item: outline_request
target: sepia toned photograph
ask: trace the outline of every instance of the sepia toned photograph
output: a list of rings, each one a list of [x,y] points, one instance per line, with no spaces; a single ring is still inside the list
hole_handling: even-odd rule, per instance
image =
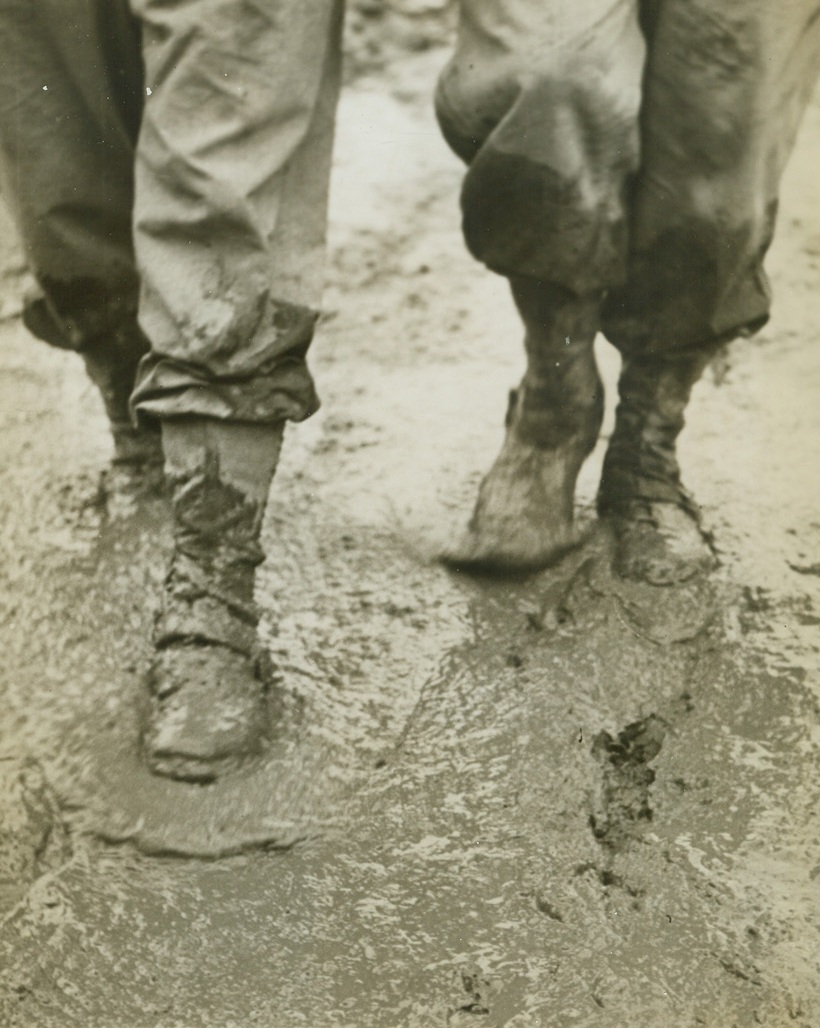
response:
[[[820,0],[95,0],[0,0],[0,1027],[52,1028],[820,1028]]]

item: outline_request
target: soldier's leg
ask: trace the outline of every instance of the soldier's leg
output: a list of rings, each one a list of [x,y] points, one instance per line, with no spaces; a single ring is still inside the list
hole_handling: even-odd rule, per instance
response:
[[[596,444],[603,414],[603,391],[592,349],[599,320],[600,302],[597,296],[582,298],[559,287],[533,279],[513,278],[510,285],[525,327],[526,371],[518,389],[511,391],[503,446],[491,469],[482,482],[472,517],[458,547],[444,556],[454,566],[479,570],[527,570],[545,566],[579,541],[573,524],[574,488],[580,467]]]
[[[147,758],[156,773],[207,782],[238,757],[254,751],[265,732],[265,677],[255,632],[254,570],[263,558],[258,536],[286,420],[303,420],[319,406],[305,361],[320,297],[333,124],[340,77],[341,2],[290,0],[270,8],[245,0],[191,0],[170,5],[160,0],[133,0],[143,26],[147,100],[137,157],[135,242],[142,283],[140,321],[152,344],[133,402],[140,418],[159,419],[172,491],[175,544],[154,636],[156,655],[151,677],[154,709],[144,739]]]
[[[616,427],[606,456],[598,509],[612,520],[618,540],[617,567],[624,574],[662,584],[683,580],[712,563],[711,549],[699,526],[698,509],[681,485],[675,449],[690,392],[719,343],[756,330],[768,319],[770,293],[762,262],[772,236],[780,178],[820,65],[820,26],[811,0],[791,0],[774,8],[763,0],[728,0],[717,8],[706,0],[651,0],[644,9],[649,48],[642,120],[642,168],[635,193],[629,276],[625,285],[610,292],[605,311],[605,332],[622,352],[624,360]]]
[[[18,226],[27,260],[40,288],[25,301],[24,320],[29,330],[50,343],[80,352],[102,396],[115,438],[115,461],[130,463],[159,459],[159,435],[134,430],[128,416],[128,398],[133,388],[138,362],[149,346],[136,324],[138,286],[131,239],[133,156],[142,102],[142,75],[138,31],[124,0],[109,3],[68,0],[0,0],[4,45],[0,63],[0,183]]]
[[[638,117],[644,49],[635,3],[630,0],[543,3],[538,0],[472,0],[463,4],[457,49],[439,84],[436,109],[449,144],[469,164],[462,193],[463,227],[468,248],[492,270],[508,277],[525,329],[527,372],[511,403],[502,452],[483,483],[465,539],[447,558],[458,566],[522,569],[545,565],[575,540],[572,521],[574,487],[581,464],[595,444],[601,423],[602,395],[592,349],[604,292],[623,277],[627,251],[627,187],[638,164]]]
[[[283,438],[283,425],[259,425],[193,416],[162,420],[166,475],[172,487],[174,550],[162,592],[162,605],[154,630],[155,656],[148,675],[153,707],[142,741],[149,765],[156,773],[194,781],[209,781],[239,757],[254,753],[266,732],[266,658],[255,636],[259,615],[254,599],[255,569],[264,559],[259,533]]]

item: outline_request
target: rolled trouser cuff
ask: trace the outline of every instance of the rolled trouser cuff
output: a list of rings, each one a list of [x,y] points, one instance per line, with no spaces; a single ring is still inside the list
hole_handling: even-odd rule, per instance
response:
[[[760,330],[770,318],[771,290],[762,262],[773,232],[776,205],[772,203],[762,245],[756,241],[756,229],[751,224],[733,232],[722,226],[720,216],[697,223],[693,215],[689,225],[669,226],[647,251],[633,253],[627,283],[610,289],[602,310],[602,332],[625,357],[677,359],[707,351],[741,336],[749,336]]]
[[[461,196],[464,238],[471,255],[499,274],[555,283],[578,295],[599,292],[624,279],[629,244],[628,187],[641,162],[639,124],[645,44],[632,0],[557,0],[548,4],[464,0],[455,54],[441,74],[436,95],[436,113],[446,141],[468,165]]]
[[[195,415],[224,420],[258,423],[278,423],[286,420],[301,422],[318,410],[320,403],[304,358],[288,357],[278,359],[252,376],[213,377],[196,364],[150,354],[142,361],[138,385],[131,399],[131,409],[137,421]]]
[[[236,359],[245,351],[235,349],[229,362],[220,363],[218,346],[208,347],[208,360],[199,361],[151,351],[142,361],[131,403],[132,413],[137,421],[196,415],[223,420],[265,424],[304,420],[319,409],[320,402],[305,360],[318,316],[316,311],[294,305],[282,304],[271,337],[261,345],[257,339],[247,351],[249,355],[246,365]]]
[[[638,166],[637,103],[628,89],[624,96],[614,95],[597,82],[546,75],[518,92],[505,116],[473,154],[459,127],[459,114],[448,94],[446,79],[440,84],[436,108],[443,132],[457,153],[470,161],[461,192],[462,226],[469,253],[493,271],[508,277],[519,276],[555,283],[579,295],[600,291],[623,279],[628,249],[627,219],[623,203],[624,183]]]

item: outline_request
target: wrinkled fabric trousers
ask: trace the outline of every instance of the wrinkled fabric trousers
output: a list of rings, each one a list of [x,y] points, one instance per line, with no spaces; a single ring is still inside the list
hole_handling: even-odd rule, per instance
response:
[[[693,351],[759,328],[768,318],[770,292],[762,262],[774,228],[779,181],[820,67],[820,2],[814,0],[525,0],[462,0],[457,50],[438,82],[437,113],[447,141],[469,166],[462,191],[463,226],[469,250],[495,272],[547,281],[580,295],[605,294],[602,330],[623,353],[635,355]]]
[[[306,417],[319,405],[305,361],[320,297],[333,124],[339,85],[342,0],[0,0],[0,185],[12,208],[42,294],[27,303],[26,320],[33,332],[55,344],[81,350],[137,318],[150,343],[133,400],[138,413],[163,417],[189,413],[264,423]],[[447,140],[469,165],[461,199],[469,250],[496,272],[554,283],[578,295],[605,294],[603,331],[625,353],[688,351],[759,328],[768,316],[770,294],[762,262],[774,227],[779,180],[817,74],[820,57],[820,0],[484,0],[463,0],[456,52],[438,84],[437,110]]]
[[[305,418],[319,405],[305,361],[321,291],[333,125],[340,78],[340,42],[343,0],[11,0],[0,0],[0,184],[20,230],[26,256],[42,291],[27,303],[26,322],[35,333],[55,344],[80,351],[137,317],[152,350],[142,363],[133,403],[138,413],[162,417],[188,413],[262,423]]]

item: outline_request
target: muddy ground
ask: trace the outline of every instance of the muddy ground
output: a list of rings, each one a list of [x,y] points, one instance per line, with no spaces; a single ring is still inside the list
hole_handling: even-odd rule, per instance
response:
[[[714,533],[722,565],[707,588],[668,590],[619,584],[608,572],[608,540],[595,526],[592,505],[604,441],[581,474],[578,514],[590,528],[588,544],[555,569],[512,583],[471,578],[446,570],[435,558],[469,515],[476,487],[500,443],[507,390],[522,372],[520,330],[502,284],[473,264],[461,248],[457,209],[460,168],[437,136],[428,97],[444,52],[426,40],[388,62],[363,60],[341,106],[326,313],[313,355],[324,409],[290,434],[264,529],[269,557],[260,579],[266,638],[282,677],[270,704],[277,728],[262,761],[216,786],[200,788],[154,780],[141,767],[136,746],[148,631],[168,542],[167,510],[159,499],[136,510],[106,499],[97,484],[110,452],[101,408],[75,357],[31,341],[19,324],[18,263],[6,232],[0,332],[1,745],[0,752],[0,1024],[25,1028],[297,1028],[676,1026],[820,1026],[820,553],[819,106],[812,107],[785,185],[778,238],[770,259],[777,301],[772,322],[756,339],[733,344],[695,393],[682,446],[686,474]],[[600,345],[609,395],[608,432],[617,359]]]

